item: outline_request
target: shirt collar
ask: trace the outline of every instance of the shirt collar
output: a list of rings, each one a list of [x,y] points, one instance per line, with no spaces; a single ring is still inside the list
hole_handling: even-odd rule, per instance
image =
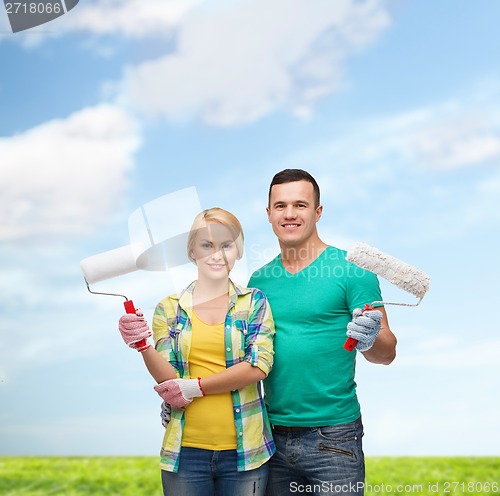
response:
[[[179,294],[173,295],[169,297],[172,299],[178,301],[180,307],[184,310],[189,314],[191,310],[193,305],[192,298],[193,292],[196,286],[196,281],[194,281],[189,285]],[[246,295],[251,293],[251,289],[242,286],[236,283],[235,284],[230,278],[228,282],[229,302],[229,309],[231,309],[236,303],[239,297]]]

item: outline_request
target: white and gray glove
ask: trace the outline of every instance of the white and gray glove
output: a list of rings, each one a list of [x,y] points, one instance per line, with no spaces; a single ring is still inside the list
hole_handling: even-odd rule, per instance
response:
[[[372,347],[377,337],[380,330],[380,324],[382,317],[382,312],[378,310],[369,310],[364,312],[360,309],[355,309],[353,312],[353,319],[347,326],[347,336],[352,338],[358,341],[356,349],[361,352],[366,352]]]
[[[171,419],[171,408],[170,404],[169,404],[164,401],[163,401],[161,405],[161,410],[160,414],[162,425],[166,428]]]

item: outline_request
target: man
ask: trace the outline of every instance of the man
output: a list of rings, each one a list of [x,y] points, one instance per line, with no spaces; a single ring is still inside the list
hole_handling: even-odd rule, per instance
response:
[[[319,188],[313,177],[304,170],[288,169],[275,174],[269,189],[268,218],[278,239],[281,251],[280,255],[252,275],[248,286],[261,289],[269,299],[276,326],[274,367],[264,382],[265,398],[277,450],[270,462],[270,473],[267,492],[268,496],[280,496],[310,492],[328,494],[363,494],[364,460],[361,441],[363,429],[354,378],[356,352],[347,352],[343,346],[348,335],[358,340],[356,350],[372,363],[389,364],[395,359],[396,339],[390,329],[384,307],[361,313],[364,304],[382,300],[377,276],[345,261],[345,252],[323,242],[318,234],[316,225],[322,214]]]

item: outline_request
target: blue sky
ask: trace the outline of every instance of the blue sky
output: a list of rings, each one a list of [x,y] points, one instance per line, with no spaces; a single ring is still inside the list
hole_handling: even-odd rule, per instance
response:
[[[81,259],[129,243],[128,218],[139,206],[183,188],[195,186],[202,207],[220,206],[237,214],[245,230],[247,254],[235,273],[243,284],[250,271],[276,255],[278,247],[265,216],[266,190],[274,173],[288,167],[305,168],[320,182],[324,212],[318,228],[324,241],[345,248],[361,240],[425,270],[431,277],[431,289],[418,308],[388,307],[390,325],[398,337],[398,358],[389,368],[358,361],[358,388],[365,424],[365,452],[369,455],[497,455],[500,442],[498,386],[500,341],[493,310],[498,298],[498,236],[500,221],[500,69],[498,28],[500,3],[458,1],[424,2],[293,0],[121,0],[81,1],[72,11],[49,24],[15,35],[10,32],[6,14],[0,11],[0,309],[0,455],[157,455],[162,434],[156,393],[139,357],[122,343],[116,325],[123,308],[118,298],[89,295],[79,265]],[[100,288],[126,293],[150,316],[156,303],[174,288],[168,273],[141,272],[99,283]],[[381,282],[386,299],[412,302],[414,297]],[[167,222],[177,213],[165,212]]]

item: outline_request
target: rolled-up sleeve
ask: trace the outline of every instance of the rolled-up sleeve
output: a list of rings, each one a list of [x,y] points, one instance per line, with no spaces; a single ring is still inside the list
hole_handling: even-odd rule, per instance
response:
[[[252,294],[252,301],[248,321],[248,331],[245,344],[245,354],[244,361],[248,362],[253,366],[257,367],[264,372],[267,376],[272,367],[274,358],[274,349],[273,344],[274,340],[275,328],[271,309],[268,301],[264,294],[259,290],[254,290]]]
[[[169,331],[171,323],[167,317],[167,313],[165,309],[165,301],[161,301],[156,307],[153,317],[152,329],[155,348],[164,358],[172,364],[178,374],[178,365],[177,358],[173,349],[172,348],[172,340]]]

